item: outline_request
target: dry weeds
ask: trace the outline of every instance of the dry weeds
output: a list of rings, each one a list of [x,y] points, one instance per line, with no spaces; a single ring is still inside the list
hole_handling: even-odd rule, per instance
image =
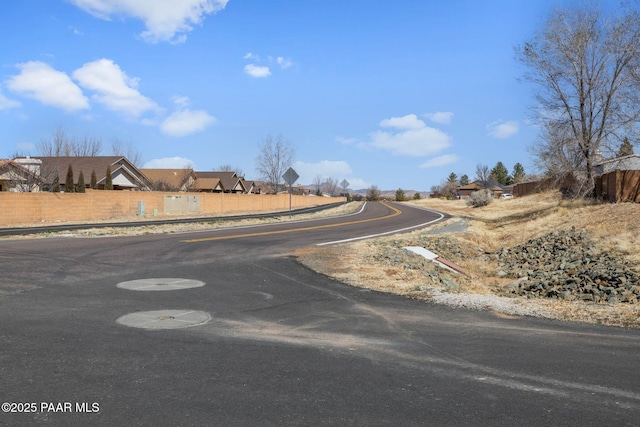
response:
[[[296,256],[302,263],[319,272],[351,285],[422,299],[432,299],[443,291],[470,297],[474,294],[484,296],[493,295],[500,300],[488,309],[510,314],[513,307],[526,307],[540,316],[561,320],[603,324],[628,327],[640,327],[640,304],[596,304],[571,301],[497,297],[501,289],[514,281],[498,277],[497,265],[484,254],[506,247],[516,246],[555,230],[575,228],[586,230],[601,250],[610,252],[639,264],[638,242],[640,237],[640,204],[612,204],[562,201],[558,193],[545,193],[508,200],[497,200],[485,207],[473,209],[460,200],[451,201],[430,199],[408,202],[422,207],[449,213],[454,217],[438,227],[462,220],[468,223],[466,232],[448,233],[443,237],[429,236],[422,230],[410,233],[329,247],[309,248],[297,252]],[[463,277],[437,268],[431,263],[417,260],[417,255],[408,261],[402,257],[412,257],[401,248],[418,243],[474,273],[472,277]],[[447,288],[451,281],[457,283],[461,288]]]

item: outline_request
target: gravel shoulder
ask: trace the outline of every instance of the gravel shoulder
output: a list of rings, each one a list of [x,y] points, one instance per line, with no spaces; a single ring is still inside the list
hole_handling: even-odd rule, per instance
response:
[[[635,328],[640,327],[640,285],[637,280],[638,255],[635,250],[640,232],[640,206],[632,204],[589,204],[564,202],[555,193],[510,200],[497,200],[487,207],[478,209],[469,208],[461,201],[426,200],[414,202],[424,207],[449,213],[453,217],[438,226],[410,233],[327,247],[301,249],[294,254],[301,263],[318,272],[350,285],[456,307],[489,311],[501,317],[524,316]],[[407,246],[423,247],[472,273],[467,275],[451,272],[418,255],[407,250]],[[568,244],[558,245],[554,239],[576,230],[589,239],[585,245]],[[543,292],[516,292],[517,284],[548,286]],[[587,276],[594,276],[594,280],[612,282],[589,288]],[[584,247],[588,253],[575,255],[576,246]],[[575,286],[575,290],[562,288],[567,282]],[[559,246],[556,253],[548,248],[549,244]],[[548,254],[538,254],[540,248],[547,249]],[[538,265],[533,262],[539,258],[546,263]],[[521,253],[530,254],[523,262]],[[581,264],[578,268],[567,259]],[[629,298],[623,302],[623,291]],[[540,275],[542,282],[534,281]]]

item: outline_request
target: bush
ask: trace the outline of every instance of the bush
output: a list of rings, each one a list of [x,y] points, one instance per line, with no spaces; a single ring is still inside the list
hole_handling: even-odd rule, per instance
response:
[[[467,201],[467,205],[474,207],[480,207],[489,205],[493,201],[493,197],[491,191],[487,189],[484,189],[479,191],[473,192],[470,196]]]

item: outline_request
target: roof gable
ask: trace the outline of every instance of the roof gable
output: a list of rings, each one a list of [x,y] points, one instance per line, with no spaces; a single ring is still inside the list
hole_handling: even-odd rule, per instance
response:
[[[85,182],[89,182],[92,172],[95,172],[98,183],[105,183],[107,168],[110,168],[112,179],[119,176],[126,177],[127,182],[123,181],[117,185],[134,187],[147,188],[149,183],[147,178],[130,162],[125,157],[119,156],[64,156],[60,157],[37,157],[42,161],[41,172],[42,178],[51,183],[57,174],[62,183],[70,165],[76,181],[82,171]]]

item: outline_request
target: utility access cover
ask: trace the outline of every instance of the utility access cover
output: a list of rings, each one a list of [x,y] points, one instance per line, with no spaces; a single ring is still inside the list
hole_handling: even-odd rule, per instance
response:
[[[191,288],[201,287],[205,285],[205,282],[190,279],[176,278],[149,278],[145,279],[141,279],[123,282],[117,284],[118,288],[137,291],[164,291],[179,290]]]
[[[205,312],[193,310],[158,310],[156,311],[136,312],[122,316],[117,319],[117,323],[131,327],[154,330],[186,328],[205,324],[211,320],[211,316]]]

